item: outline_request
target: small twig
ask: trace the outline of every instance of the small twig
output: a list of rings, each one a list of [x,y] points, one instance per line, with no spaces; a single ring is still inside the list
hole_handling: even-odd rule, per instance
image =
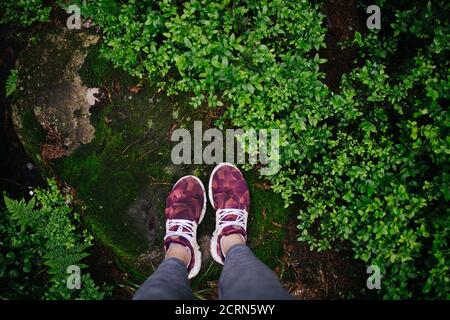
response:
[[[148,184],[151,185],[168,185],[172,183],[164,181],[159,181],[153,177],[150,177],[151,181],[152,180],[154,181]]]
[[[142,155],[137,158],[138,161],[143,159],[144,157],[145,156],[149,154],[149,153],[153,151],[154,150],[148,150],[148,151],[143,153]]]

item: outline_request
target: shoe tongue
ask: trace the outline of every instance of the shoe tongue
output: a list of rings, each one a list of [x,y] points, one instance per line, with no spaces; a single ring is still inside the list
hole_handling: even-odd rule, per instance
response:
[[[245,229],[241,227],[236,225],[231,225],[233,226],[228,226],[223,229],[221,233],[221,235],[228,235],[234,233],[239,233],[245,236],[246,236],[246,231]],[[221,221],[235,221],[237,218],[238,220],[238,214],[231,211],[230,213],[222,217]]]
[[[179,224],[173,224],[168,230],[172,231],[176,231],[181,228],[181,229],[184,233],[191,232],[189,231],[191,230],[186,227],[182,226]],[[177,219],[186,219],[186,217],[190,217],[189,216],[187,212],[188,211],[184,211],[180,213],[179,213],[177,217]],[[181,213],[185,213],[187,215],[185,215]]]

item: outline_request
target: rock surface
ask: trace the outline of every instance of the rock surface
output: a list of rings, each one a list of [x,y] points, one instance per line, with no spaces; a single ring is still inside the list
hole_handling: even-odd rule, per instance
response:
[[[41,40],[40,50],[30,50],[28,55],[22,56],[18,63],[26,77],[22,79],[20,89],[21,93],[13,110],[17,110],[17,106],[34,105],[32,110],[37,120],[49,134],[50,140],[44,147],[42,153],[46,161],[70,154],[81,144],[89,143],[93,139],[95,130],[90,121],[90,108],[93,104],[91,98],[94,89],[84,86],[78,73],[79,67],[83,64],[88,48],[99,40],[99,36],[82,33],[73,34],[71,42],[66,41],[69,31],[50,34]],[[15,117],[15,125],[20,128],[22,124],[19,117]],[[48,65],[54,65],[55,69],[49,70]]]

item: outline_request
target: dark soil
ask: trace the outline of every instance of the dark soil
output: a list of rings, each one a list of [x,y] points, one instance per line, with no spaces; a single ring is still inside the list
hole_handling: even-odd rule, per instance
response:
[[[352,255],[350,251],[339,251],[330,250],[323,252],[311,251],[307,245],[297,242],[298,230],[292,225],[288,227],[287,236],[284,245],[284,249],[285,253],[282,259],[285,270],[276,270],[278,274],[284,273],[283,279],[284,286],[288,289],[290,293],[299,299],[335,299],[360,298],[367,298],[362,295],[366,283],[365,266],[351,258]]]
[[[112,296],[108,298],[116,300],[128,300],[132,298],[133,290],[128,284],[128,279],[129,275],[118,268],[115,262],[113,253],[110,249],[98,243],[92,248],[91,254],[86,260],[86,262],[89,267],[88,271],[99,285],[103,283],[113,286]]]
[[[327,0],[322,7],[322,11],[326,16],[326,26],[328,30],[325,40],[327,47],[320,50],[319,55],[323,58],[328,59],[326,63],[321,65],[321,71],[326,74],[325,83],[333,90],[338,90],[342,75],[351,71],[353,67],[353,63],[357,56],[357,51],[355,48],[347,47],[343,49],[340,44],[348,40],[353,38],[356,31],[361,32],[364,27],[363,21],[364,17],[364,11],[358,8],[356,0]]]

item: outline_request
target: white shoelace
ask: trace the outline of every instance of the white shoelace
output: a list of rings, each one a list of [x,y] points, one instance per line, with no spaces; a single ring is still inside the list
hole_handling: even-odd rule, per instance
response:
[[[184,238],[188,240],[191,245],[196,238],[196,234],[197,224],[195,221],[184,219],[168,219],[166,222],[166,234],[164,239],[174,236],[179,236]],[[178,226],[178,228],[174,230],[170,230],[175,226]]]
[[[232,226],[237,226],[243,228],[245,231],[247,227],[247,220],[248,214],[246,210],[244,209],[219,209],[216,213],[218,217],[216,221],[216,229],[220,231],[218,232],[220,235],[221,229],[222,231],[225,227]],[[237,219],[231,221],[223,220],[227,215],[235,215]]]

